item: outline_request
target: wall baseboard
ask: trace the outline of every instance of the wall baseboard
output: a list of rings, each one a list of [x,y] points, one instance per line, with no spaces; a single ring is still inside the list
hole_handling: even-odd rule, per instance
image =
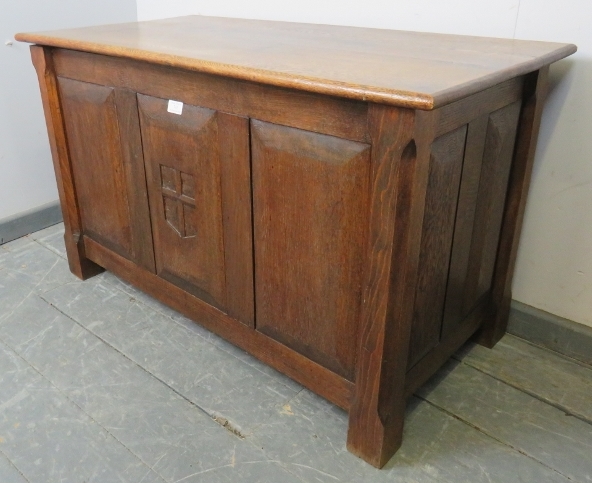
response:
[[[47,227],[54,225],[62,221],[62,215],[59,202],[55,201],[46,204],[1,220],[0,221],[0,245],[11,241]]]
[[[587,364],[592,364],[592,327],[577,323],[540,310],[514,300],[512,302],[507,332],[537,345],[542,346]]]

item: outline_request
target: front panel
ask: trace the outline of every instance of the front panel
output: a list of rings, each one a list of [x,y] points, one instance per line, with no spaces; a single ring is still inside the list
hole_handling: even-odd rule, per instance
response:
[[[370,168],[370,145],[253,120],[251,124],[253,176],[255,255],[256,328],[348,379],[353,380],[361,297],[361,288],[369,210],[368,199]]]
[[[168,100],[138,94],[138,99],[154,241],[157,274],[196,296],[247,323],[252,323],[252,247],[250,241],[250,210],[245,211],[244,203],[250,203],[248,144],[248,120],[208,109],[185,104],[179,114],[168,112]],[[234,310],[237,304],[244,303],[239,313]],[[237,244],[236,237],[244,239],[242,244]]]
[[[121,255],[136,262],[148,269],[153,270],[154,266],[149,224],[148,205],[144,179],[144,168],[141,148],[135,95],[130,91],[58,77],[59,88],[69,150],[84,235],[93,239]]]

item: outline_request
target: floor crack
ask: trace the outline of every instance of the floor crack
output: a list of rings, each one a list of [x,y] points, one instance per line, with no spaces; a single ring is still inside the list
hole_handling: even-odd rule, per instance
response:
[[[532,456],[525,451],[488,433],[487,431],[455,414],[441,406],[430,401],[424,397],[417,394],[413,395],[431,406],[464,424],[472,428],[480,433],[504,446],[505,446],[534,461],[548,469],[571,481],[576,481],[570,477]]]
[[[592,425],[592,419],[590,419],[586,416],[575,412],[563,405],[554,401],[545,398],[534,392],[522,387],[517,384],[505,380],[484,370],[481,368],[453,355],[453,359],[493,379],[517,390],[533,398],[562,412],[567,416],[573,417],[588,425]]]

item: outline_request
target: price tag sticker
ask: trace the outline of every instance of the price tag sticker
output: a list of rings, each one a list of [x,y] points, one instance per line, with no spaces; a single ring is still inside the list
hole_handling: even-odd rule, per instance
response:
[[[167,111],[170,113],[181,115],[182,114],[183,106],[183,102],[173,100],[169,100],[168,102],[168,106]]]

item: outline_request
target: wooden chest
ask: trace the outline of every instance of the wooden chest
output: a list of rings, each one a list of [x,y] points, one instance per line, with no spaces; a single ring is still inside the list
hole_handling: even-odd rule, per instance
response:
[[[71,271],[83,280],[106,268],[350,412],[348,449],[377,467],[384,465],[400,445],[406,399],[473,333],[480,343],[492,347],[505,332],[511,296],[511,281],[550,64],[576,51],[572,45],[197,16],[36,34],[18,34],[17,39],[33,43],[32,56],[39,78],[66,230],[65,239]]]

